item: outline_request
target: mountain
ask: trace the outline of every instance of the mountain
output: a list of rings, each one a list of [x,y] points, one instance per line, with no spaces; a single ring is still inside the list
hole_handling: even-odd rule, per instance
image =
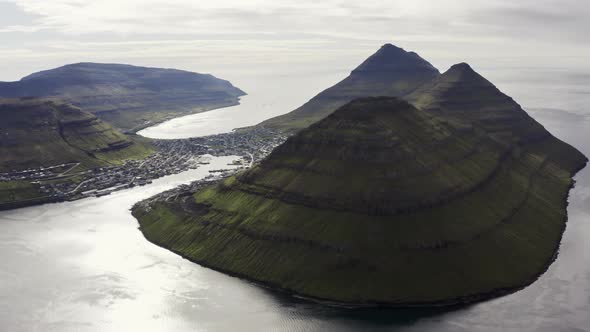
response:
[[[0,135],[2,139],[0,143],[0,171],[6,171],[56,165],[67,162],[80,162],[89,167],[106,165],[109,161],[121,159],[119,155],[132,156],[145,154],[145,146],[136,143],[109,125],[92,114],[59,100],[41,99],[0,99]]]
[[[497,89],[494,85],[472,69],[468,64],[463,63],[452,66],[449,70],[405,97],[417,107],[429,113],[446,119],[458,125],[474,126],[485,131],[497,139],[503,141],[516,143],[525,141],[542,139],[548,133],[542,126],[531,118],[514,100]]]
[[[116,64],[78,63],[32,74],[16,82],[0,82],[0,97],[14,98],[27,97],[57,97],[96,115],[100,118],[123,130],[134,131],[163,120],[185,114],[236,104],[239,97],[246,94],[227,81],[208,75],[178,70],[140,67]]]
[[[22,99],[0,99],[0,173],[5,173],[72,163],[80,163],[78,170],[89,169],[119,163],[125,159],[145,157],[153,151],[150,145],[131,139],[92,114],[59,100],[48,99],[24,98]],[[22,198],[34,197],[40,195],[29,182],[9,181],[0,181],[0,203],[4,202],[7,191],[15,192],[26,191]]]
[[[309,298],[342,304],[407,306],[467,303],[505,294],[528,285],[544,272],[555,257],[566,222],[567,195],[573,184],[572,176],[588,162],[580,152],[552,136],[533,120],[521,114],[519,109],[500,108],[493,88],[471,72],[453,70],[422,92],[421,105],[432,111],[420,110],[400,99],[386,97],[357,99],[291,137],[256,166],[217,184],[166,199],[152,199],[136,205],[133,210],[147,239],[200,264]],[[480,97],[470,98],[471,84],[481,91]],[[514,124],[505,121],[510,111],[521,122]],[[533,134],[512,131],[520,128],[529,128]],[[450,88],[448,82],[465,82]],[[467,112],[474,112],[463,119],[458,119]]]
[[[374,54],[367,59],[342,81],[317,95],[301,107],[289,113],[265,121],[258,125],[270,128],[290,132],[302,129],[320,120],[351,100],[361,97],[380,96],[392,96],[396,97],[405,96],[424,84],[429,82],[440,74],[438,70],[414,52],[408,52],[391,44],[385,44]]]

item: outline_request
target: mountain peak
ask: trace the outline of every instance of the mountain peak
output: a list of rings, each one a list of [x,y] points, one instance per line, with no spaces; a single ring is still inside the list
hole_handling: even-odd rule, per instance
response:
[[[451,66],[451,68],[449,70],[465,72],[472,71],[474,71],[472,67],[467,63],[463,62],[462,62]]]
[[[474,70],[468,63],[463,62],[454,65],[449,68],[444,74],[466,75],[483,77]]]
[[[403,48],[398,47],[390,43],[385,43],[387,44],[382,45],[379,51],[395,50],[399,51],[406,52]]]
[[[530,151],[522,145],[518,153],[494,141],[483,131],[457,127],[397,99],[377,97],[357,99],[339,108],[323,119],[292,136],[255,166],[224,181],[193,192],[142,202],[133,209],[146,238],[195,262],[306,297],[352,305],[428,305],[465,303],[503,294],[496,289],[520,289],[535,279],[554,256],[564,224],[566,193],[571,184],[572,166],[579,168],[585,164],[583,155],[554,138],[530,141]],[[503,271],[500,279],[495,273],[481,273],[485,271]]]
[[[494,87],[494,85],[473,69],[468,63],[462,62],[452,66],[445,72],[440,76],[440,80],[448,83],[452,82],[457,83],[465,83],[474,84],[478,86],[487,86]]]
[[[427,61],[422,58],[417,54],[413,52],[409,52],[403,49],[388,43],[383,45],[380,49],[366,60],[351,73],[356,74],[387,74],[401,72],[415,71],[417,70],[429,72],[433,75],[439,74],[439,71]]]
[[[408,98],[417,107],[427,112],[447,119],[455,123],[461,123],[468,126],[475,126],[485,131],[498,142],[504,143],[508,145],[547,138],[548,133],[541,125],[529,117],[527,113],[511,98],[503,93],[489,81],[474,70],[467,63],[461,63],[453,66],[431,83],[422,87],[411,94]]]
[[[350,75],[340,82],[320,93],[307,103],[294,111],[266,121],[260,125],[284,131],[292,131],[302,129],[324,118],[340,107],[357,98],[374,96],[401,97],[406,96],[425,84],[429,83],[441,75],[439,71],[416,53],[407,51],[391,44],[384,44],[378,50],[355,69]]]
[[[208,108],[212,106],[238,103],[238,97],[246,94],[227,81],[208,75],[173,69],[141,67],[123,64],[79,62],[31,74],[16,82],[0,82],[0,97],[15,98],[26,96],[63,98],[67,102],[84,108],[85,111],[98,114],[102,119],[123,130],[134,130],[150,121],[163,118],[162,113],[180,114],[196,107]],[[123,115],[127,112],[132,112],[133,116]]]

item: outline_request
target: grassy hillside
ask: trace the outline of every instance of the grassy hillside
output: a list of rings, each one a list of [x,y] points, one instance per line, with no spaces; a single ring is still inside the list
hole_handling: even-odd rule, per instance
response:
[[[54,166],[69,163],[80,163],[76,171],[120,163],[127,159],[144,158],[154,150],[149,143],[129,138],[93,115],[61,101],[45,99],[0,99],[0,160],[0,173]],[[27,181],[0,181],[0,202],[18,200],[40,196],[36,186]]]
[[[236,88],[227,81],[208,75],[170,69],[149,68],[115,64],[78,63],[29,75],[17,82],[0,82],[0,97],[16,98],[21,97],[57,97],[98,116],[101,119],[125,131],[136,131],[146,126],[188,113],[202,111],[238,103],[238,97],[244,95],[244,92]]]
[[[354,101],[289,139],[257,166],[217,185],[168,201],[149,201],[137,205],[133,210],[147,239],[204,265],[313,298],[357,304],[421,305],[477,301],[523,287],[536,279],[552,261],[565,226],[567,198],[574,174],[586,164],[586,158],[575,149],[552,136],[529,117],[516,127],[507,124],[497,127],[480,126],[479,117],[458,122],[454,117],[434,116],[395,98],[368,98]],[[472,105],[473,112],[496,101],[482,99],[482,106]],[[518,128],[529,129],[503,135]]]
[[[531,140],[541,139],[547,132],[540,124],[533,119],[511,98],[500,91],[490,82],[473,70],[468,64],[462,63],[453,66],[446,72],[429,83],[424,85],[405,98],[421,109],[459,125],[476,127],[485,131],[498,140],[515,143]]]
[[[13,100],[0,100],[0,135],[2,139],[0,143],[0,171],[4,172],[14,170],[52,166],[70,162],[80,162],[87,167],[102,166],[111,162],[117,162],[129,158],[140,158],[148,154],[152,150],[144,144],[138,144],[95,116],[70,105],[56,100],[37,99]]]
[[[386,44],[354,70],[351,74],[342,81],[317,95],[301,107],[289,113],[265,121],[258,125],[288,132],[292,132],[303,129],[325,117],[340,107],[354,99],[361,97],[380,96],[405,96],[424,84],[430,81],[439,75],[439,71],[415,53],[406,51],[390,44]]]

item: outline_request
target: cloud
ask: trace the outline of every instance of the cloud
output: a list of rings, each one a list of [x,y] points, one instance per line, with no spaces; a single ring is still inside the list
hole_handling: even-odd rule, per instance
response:
[[[465,21],[480,33],[503,35],[508,38],[524,40],[533,38],[538,41],[545,41],[551,43],[557,42],[556,46],[568,42],[590,42],[590,37],[585,33],[590,27],[590,23],[587,19],[590,15],[590,3],[570,0],[554,1],[541,0],[537,3],[532,3],[527,0],[517,5],[511,4],[474,9]]]
[[[316,61],[329,55],[343,58],[349,56],[351,60],[346,60],[351,66],[385,42],[393,42],[414,50],[444,67],[454,62],[467,61],[483,57],[558,55],[590,55],[590,38],[584,32],[590,30],[590,3],[577,0],[412,0],[322,0],[97,0],[0,0],[0,31],[3,41],[0,49],[28,49],[27,58],[74,60],[90,60],[129,61],[137,59],[195,58],[202,62],[214,62],[217,58],[229,62]],[[5,62],[4,69],[15,71],[9,61]],[[9,60],[6,52],[2,59]],[[7,16],[20,18],[8,20]]]
[[[334,0],[248,0],[103,0],[99,1],[79,0],[14,0],[15,4],[25,12],[37,18],[26,30],[24,25],[16,25],[4,31],[29,31],[50,30],[69,35],[83,35],[97,33],[109,33],[117,35],[154,34],[219,34],[242,33],[265,35],[315,35],[342,38],[380,40],[394,36],[430,35],[433,41],[442,35],[454,35],[461,39],[469,39],[476,42],[479,38],[500,37],[506,39],[517,39],[525,36],[545,34],[550,38],[560,40],[559,35],[578,38],[582,36],[581,29],[590,29],[590,25],[585,18],[589,15],[590,5],[582,1],[523,0],[518,2],[503,0],[488,1],[480,0],[442,0],[438,1],[422,0],[407,1],[401,0],[376,0],[356,1]]]
[[[13,26],[0,27],[0,33],[4,33],[23,32],[28,32],[30,33],[39,31],[41,28],[37,26],[31,25],[11,25]]]
[[[33,24],[35,19],[39,18],[34,15],[28,14],[21,10],[16,4],[0,0],[0,32],[33,32],[38,30]]]

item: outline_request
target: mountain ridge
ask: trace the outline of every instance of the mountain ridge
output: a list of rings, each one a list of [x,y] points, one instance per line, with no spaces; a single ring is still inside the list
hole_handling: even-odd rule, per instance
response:
[[[59,186],[70,181],[76,181],[76,175],[95,168],[121,164],[126,160],[144,158],[154,152],[154,147],[148,142],[138,137],[129,137],[93,115],[58,99],[35,98],[5,99],[0,98],[0,160],[0,209],[10,209],[55,201],[58,197],[49,197],[42,187],[50,185]],[[18,173],[42,173],[44,169],[58,169],[53,179],[46,180],[42,185],[34,176],[27,179]],[[77,170],[66,176],[62,176],[69,168]]]
[[[321,92],[299,108],[291,112],[265,121],[257,125],[281,131],[293,133],[306,127],[322,119],[338,108],[356,98],[381,96],[400,97],[408,94],[439,75],[439,71],[427,61],[414,52],[409,52],[390,44],[385,44],[375,53],[358,66],[345,78],[333,86]]]
[[[0,99],[0,117],[2,124],[0,128],[2,156],[0,164],[0,169],[6,171],[50,166],[67,162],[77,162],[86,163],[88,167],[106,165],[97,157],[102,154],[104,158],[109,159],[109,153],[136,146],[135,142],[116,130],[93,115],[58,99],[40,99],[36,98],[6,99]],[[144,155],[143,148],[138,151],[140,155]],[[134,155],[135,151],[129,154]]]
[[[475,126],[507,144],[522,140],[539,139],[548,134],[544,127],[529,116],[526,112],[514,99],[500,91],[494,84],[478,73],[469,64],[461,63],[451,67],[444,73],[420,87],[404,98],[419,108],[429,113],[459,125]]]
[[[202,74],[174,69],[166,69],[119,64],[108,64],[81,62],[31,74],[15,82],[0,82],[0,97],[11,98],[28,97],[51,98],[59,98],[95,114],[102,119],[125,131],[136,131],[144,127],[173,117],[237,104],[240,96],[246,95],[243,91],[235,87],[228,81],[219,79],[209,74]]]
[[[567,195],[573,184],[572,177],[588,160],[575,149],[548,134],[539,140],[499,140],[480,128],[460,126],[395,98],[381,97],[356,99],[311,126],[296,133],[253,168],[214,185],[163,200],[150,200],[137,204],[132,211],[147,239],[200,264],[308,298],[354,306],[400,306],[445,305],[478,301],[515,291],[533,282],[552,262],[565,226]]]

